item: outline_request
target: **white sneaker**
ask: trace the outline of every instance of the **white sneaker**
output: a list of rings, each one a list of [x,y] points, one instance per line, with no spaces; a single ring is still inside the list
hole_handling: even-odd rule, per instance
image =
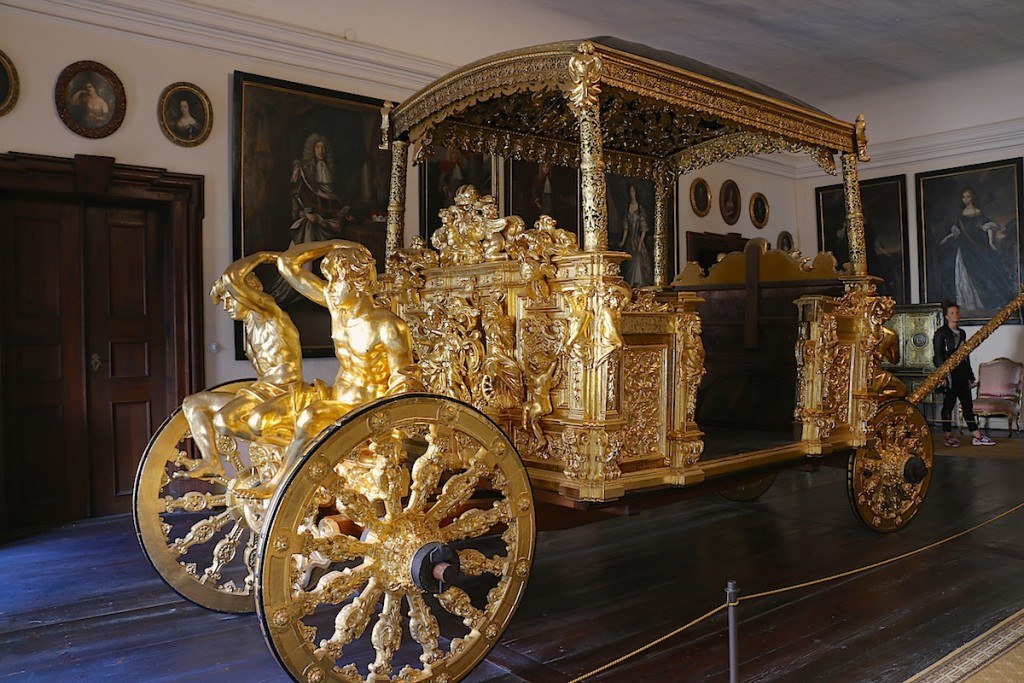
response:
[[[983,435],[979,438],[972,438],[972,445],[979,446],[988,446],[995,445],[996,442],[991,439],[987,435]]]

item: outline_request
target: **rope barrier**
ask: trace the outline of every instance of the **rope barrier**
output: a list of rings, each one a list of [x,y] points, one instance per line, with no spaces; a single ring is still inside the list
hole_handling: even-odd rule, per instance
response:
[[[840,573],[784,587],[738,597],[733,604],[764,598],[829,582],[869,571],[912,557],[967,535],[1014,513],[1024,508],[1024,501],[995,516],[948,537],[894,557]],[[579,683],[615,667],[629,659],[650,649],[670,639],[729,607],[728,602],[717,607],[686,624],[600,667],[572,679],[569,683]]]

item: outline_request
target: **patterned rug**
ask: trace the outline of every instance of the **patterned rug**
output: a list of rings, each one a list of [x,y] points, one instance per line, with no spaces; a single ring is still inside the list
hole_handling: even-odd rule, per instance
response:
[[[909,679],[904,683],[1006,683],[1024,681],[1024,609],[998,624],[987,632],[954,651],[923,671]]]

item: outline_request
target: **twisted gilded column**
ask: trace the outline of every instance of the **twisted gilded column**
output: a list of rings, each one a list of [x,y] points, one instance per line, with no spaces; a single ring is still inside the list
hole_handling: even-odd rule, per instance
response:
[[[572,88],[567,94],[569,105],[579,123],[580,154],[581,162],[584,252],[606,251],[608,247],[606,186],[600,120],[599,84],[602,68],[602,60],[594,51],[594,45],[587,41],[580,44],[576,53],[570,58],[569,69],[573,84]]]
[[[864,230],[864,219],[859,185],[857,165],[857,156],[849,153],[841,154],[846,216],[848,222],[847,231],[850,258],[854,268],[854,275],[859,276],[867,276],[867,271]]]
[[[404,227],[407,172],[409,142],[400,140],[395,140],[390,143],[392,154],[391,176],[387,220],[386,245],[386,263],[389,264],[394,260],[390,257],[403,246],[403,235]]]
[[[668,286],[668,230],[671,223],[670,216],[672,192],[671,194],[672,184],[677,181],[674,175],[666,173],[660,168],[655,177],[654,249],[653,253],[654,265],[654,286],[661,288]]]

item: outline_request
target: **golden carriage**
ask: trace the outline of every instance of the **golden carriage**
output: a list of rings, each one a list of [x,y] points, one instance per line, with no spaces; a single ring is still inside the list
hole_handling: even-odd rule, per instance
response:
[[[306,443],[295,461],[282,464],[283,443],[219,436],[216,449],[224,471],[193,476],[188,455],[189,423],[179,410],[156,432],[142,460],[136,485],[136,524],[144,549],[164,579],[185,597],[214,610],[257,613],[270,647],[292,678],[305,681],[457,680],[471,670],[498,640],[521,599],[532,565],[538,503],[584,508],[676,489],[737,482],[779,466],[835,454],[847,458],[850,499],[857,517],[877,531],[898,530],[916,514],[927,490],[933,465],[930,431],[913,404],[935,385],[925,382],[910,399],[881,365],[895,341],[883,325],[893,311],[893,300],[878,295],[867,272],[856,163],[867,158],[863,121],[847,124],[756,83],[671,54],[607,37],[522,49],[473,63],[433,83],[397,107],[384,109],[382,134],[393,157],[387,232],[387,262],[374,303],[405,320],[424,392],[377,392],[378,398],[352,408]],[[835,174],[838,153],[845,190],[852,266],[840,272],[830,254],[806,260],[756,242],[703,274],[692,264],[668,282],[670,203],[677,176],[719,161],[779,151],[808,153],[824,171]],[[706,351],[701,335],[716,324],[697,311],[704,300],[743,301],[750,291],[775,288],[788,302],[793,437],[736,453],[712,454],[697,418],[698,394],[716,348]],[[496,199],[462,186],[430,247],[421,240],[402,248],[409,154],[421,163],[439,146],[580,168],[583,245],[545,216],[533,227],[514,216],[501,216]],[[609,172],[654,181],[654,287],[632,290],[619,269],[628,255],[608,248],[605,176]],[[248,495],[255,485],[270,481],[272,498]],[[219,389],[228,395],[249,385],[242,382]]]

